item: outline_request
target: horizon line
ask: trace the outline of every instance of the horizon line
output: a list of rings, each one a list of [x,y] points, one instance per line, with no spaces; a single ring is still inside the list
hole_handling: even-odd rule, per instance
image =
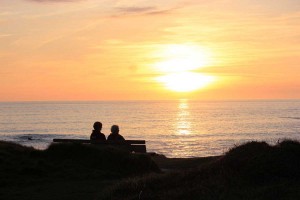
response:
[[[182,101],[182,100],[194,102],[196,101],[201,102],[246,102],[253,101],[251,102],[260,101],[300,101],[300,98],[264,98],[260,99],[256,98],[250,99],[208,99],[207,100],[201,99],[199,99],[177,98],[179,99],[159,99],[161,100],[145,99],[143,100],[139,99],[133,100],[135,99],[127,100],[30,100],[2,101],[0,99],[0,103],[53,103],[64,102],[64,103],[79,102],[86,103],[91,102],[89,103],[96,102],[154,102],[173,101]]]

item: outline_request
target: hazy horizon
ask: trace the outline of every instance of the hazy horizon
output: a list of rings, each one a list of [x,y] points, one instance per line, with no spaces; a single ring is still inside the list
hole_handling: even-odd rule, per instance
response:
[[[267,101],[294,101],[300,101],[300,98],[296,98],[292,99],[293,98],[285,99],[259,99],[191,99],[183,98],[180,98],[176,99],[158,99],[154,100],[148,99],[130,99],[116,100],[118,99],[106,100],[33,100],[13,101],[0,101],[0,103],[36,103],[41,103],[54,102],[52,103],[59,102],[84,102],[133,102],[148,102],[146,101],[153,102],[173,101],[181,101],[183,100],[193,102],[198,102],[196,101],[203,102],[245,102],[250,101],[248,102],[254,101],[252,102],[258,101],[262,101],[260,102]]]

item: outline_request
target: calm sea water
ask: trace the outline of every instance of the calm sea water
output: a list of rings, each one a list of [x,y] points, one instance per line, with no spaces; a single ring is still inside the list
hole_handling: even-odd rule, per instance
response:
[[[111,125],[116,124],[120,126],[120,133],[127,139],[145,139],[148,151],[160,153],[170,157],[192,157],[218,155],[222,154],[235,145],[254,140],[259,141],[264,140],[273,144],[282,139],[293,139],[300,140],[300,100],[272,101],[246,101],[210,102],[180,100],[176,101],[140,101],[118,102],[46,102],[0,103],[0,140],[11,141],[24,145],[42,149],[47,148],[53,138],[77,138],[88,139],[91,132],[94,121],[101,121],[103,125],[103,132],[108,136]]]

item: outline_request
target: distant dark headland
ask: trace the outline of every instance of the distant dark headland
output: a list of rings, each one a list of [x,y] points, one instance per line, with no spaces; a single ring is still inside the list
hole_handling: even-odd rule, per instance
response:
[[[296,141],[283,141],[272,147],[264,142],[250,142],[233,148],[222,156],[215,157],[182,159],[178,158],[170,159],[161,155],[153,156],[142,154],[134,154],[111,147],[102,147],[94,145],[64,144],[51,145],[47,150],[38,150],[6,142],[0,142],[0,199],[108,199],[205,199],[209,200],[222,199],[300,199],[300,143]]]

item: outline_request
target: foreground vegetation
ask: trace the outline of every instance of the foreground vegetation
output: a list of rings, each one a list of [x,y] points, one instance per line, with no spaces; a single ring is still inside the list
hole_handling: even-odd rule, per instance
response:
[[[131,154],[125,151],[109,147],[105,148],[91,145],[61,144],[50,146],[47,150],[41,151],[18,145],[4,142],[0,142],[0,199],[122,199],[202,199],[206,200],[225,199],[258,199],[300,199],[300,143],[295,141],[284,141],[272,147],[264,142],[251,142],[233,148],[222,156],[206,158],[176,159],[169,159],[162,156],[153,156],[138,154]]]
[[[11,143],[1,142],[0,145],[0,199],[42,199],[95,199],[100,191],[106,187],[125,177],[138,176],[148,173],[154,173],[160,171],[156,164],[153,162],[149,156],[140,154],[134,154],[114,148],[109,147],[105,148],[93,145],[67,144],[59,144],[51,145],[48,149],[41,151]]]

